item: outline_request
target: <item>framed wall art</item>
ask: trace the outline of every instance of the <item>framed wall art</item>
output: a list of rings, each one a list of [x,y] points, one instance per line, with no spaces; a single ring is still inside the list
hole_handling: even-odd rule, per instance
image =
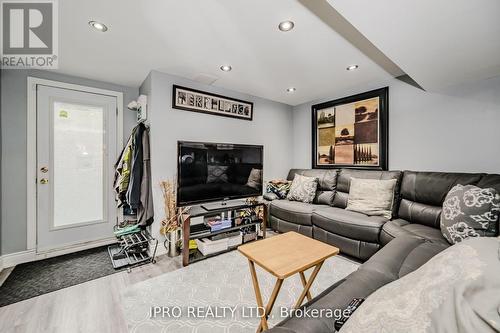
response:
[[[253,103],[228,97],[179,86],[173,84],[172,107],[176,109],[212,114],[222,116],[237,118],[251,121],[253,118]]]
[[[312,106],[312,168],[354,168],[387,170],[388,166],[388,87],[322,103]]]

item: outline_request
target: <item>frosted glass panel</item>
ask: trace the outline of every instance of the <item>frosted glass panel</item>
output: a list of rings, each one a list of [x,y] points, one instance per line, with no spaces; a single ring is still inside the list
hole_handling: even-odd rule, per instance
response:
[[[104,112],[102,107],[90,106],[58,102],[54,102],[53,115],[53,153],[52,157],[53,169],[52,179],[53,183],[53,227],[60,227],[89,222],[103,221],[105,215],[104,202],[105,178],[104,169],[105,171]]]

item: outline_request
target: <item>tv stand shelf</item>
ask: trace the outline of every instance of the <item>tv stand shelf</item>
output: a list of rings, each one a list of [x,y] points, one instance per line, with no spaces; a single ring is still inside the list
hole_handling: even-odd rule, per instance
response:
[[[215,235],[224,233],[238,230],[247,227],[261,224],[264,222],[263,221],[259,219],[258,221],[254,221],[246,224],[243,224],[236,226],[212,232],[208,231],[202,233],[190,234],[190,240],[194,239],[210,237]]]
[[[231,246],[225,250],[210,254],[204,255],[197,249],[189,250],[189,241],[202,238],[206,238],[221,234],[238,230],[249,227],[255,227],[257,231],[259,226],[262,234],[260,237],[258,232],[257,235],[257,239],[265,238],[266,234],[266,224],[268,216],[268,211],[267,204],[262,201],[247,203],[240,201],[237,203],[232,203],[225,208],[206,210],[200,205],[191,207],[188,212],[182,215],[183,243],[182,256],[183,266],[187,266],[191,263],[195,262],[224,253],[234,250],[239,246]],[[230,218],[233,222],[231,227],[215,231],[208,230],[201,232],[191,234],[191,218],[212,216],[231,211],[250,209],[254,209],[258,207],[263,207],[263,218],[246,223],[235,225],[236,217]]]

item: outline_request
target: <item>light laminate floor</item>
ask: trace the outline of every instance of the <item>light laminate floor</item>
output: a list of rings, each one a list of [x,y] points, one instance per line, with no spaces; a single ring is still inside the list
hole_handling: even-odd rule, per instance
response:
[[[71,333],[75,332],[90,333],[104,333],[111,332],[116,333],[127,332],[126,323],[121,307],[120,291],[138,282],[181,268],[181,257],[171,258],[164,255],[157,258],[157,264],[150,264],[135,268],[129,273],[124,271],[101,278],[50,293],[0,308],[0,332],[5,333],[15,332],[20,333],[44,332],[57,333]]]

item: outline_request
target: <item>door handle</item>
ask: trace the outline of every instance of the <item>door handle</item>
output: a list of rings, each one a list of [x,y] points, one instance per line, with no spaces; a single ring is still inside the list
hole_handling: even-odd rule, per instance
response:
[[[42,178],[41,180],[40,178],[40,183],[43,184],[47,184],[48,183],[48,179],[44,178]]]

